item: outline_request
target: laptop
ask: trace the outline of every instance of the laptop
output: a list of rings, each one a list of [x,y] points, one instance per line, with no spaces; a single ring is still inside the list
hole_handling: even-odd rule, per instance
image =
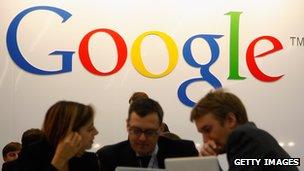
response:
[[[210,156],[206,157],[193,157],[173,158],[169,158],[165,159],[165,165],[166,171],[220,171],[220,168],[219,163],[217,157],[213,156]]]
[[[165,171],[165,169],[159,169],[145,168],[131,167],[116,167],[115,171]]]

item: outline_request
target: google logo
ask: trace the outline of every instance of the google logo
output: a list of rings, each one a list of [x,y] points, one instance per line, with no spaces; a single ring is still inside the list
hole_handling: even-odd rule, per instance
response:
[[[107,76],[117,73],[124,65],[127,58],[127,46],[122,36],[115,31],[107,28],[99,28],[91,31],[84,36],[81,41],[78,48],[78,52],[80,60],[85,69],[91,73],[100,76]],[[131,48],[130,55],[134,68],[142,75],[149,78],[159,78],[164,77],[172,72],[176,66],[178,61],[178,49],[176,44],[172,38],[166,33],[159,31],[147,31],[147,32],[140,34],[135,40]],[[224,35],[212,34],[198,34],[189,38],[185,43],[182,50],[184,60],[192,67],[200,69],[200,77],[196,78],[192,78],[183,82],[178,89],[178,96],[181,102],[188,106],[192,106],[196,104],[187,96],[186,91],[190,84],[203,81],[206,82],[215,88],[220,88],[222,85],[218,78],[210,72],[210,67],[218,60],[220,53],[219,45],[216,41]],[[25,71],[39,75],[53,75],[70,72],[72,71],[72,62],[74,51],[65,51],[55,50],[48,55],[61,55],[62,65],[60,69],[55,71],[43,70],[34,66],[28,61],[25,58],[20,51],[17,40],[17,35],[18,27],[22,19],[28,14],[34,11],[41,10],[52,12],[58,15],[63,19],[62,23],[64,23],[73,15],[68,12],[60,8],[49,6],[37,6],[26,9],[21,12],[13,19],[8,28],[6,41],[9,54],[14,63]],[[249,70],[256,79],[266,82],[271,82],[279,80],[284,75],[276,76],[270,76],[264,73],[258,66],[255,59],[263,57],[283,49],[281,42],[276,37],[264,35],[256,38],[249,45],[246,52],[246,62]],[[109,72],[104,72],[97,69],[91,61],[88,46],[91,37],[97,33],[105,33],[110,35],[115,43],[117,52],[117,62],[115,67]],[[147,70],[141,56],[141,45],[143,40],[150,35],[158,36],[165,43],[168,54],[169,61],[166,70],[159,74],[154,74]],[[242,80],[247,78],[240,75],[238,70],[239,66],[239,53],[239,21],[241,12],[231,12],[224,14],[230,16],[230,35],[229,74],[228,79],[233,80]],[[195,60],[191,50],[192,42],[197,39],[201,39],[206,42],[209,46],[211,53],[210,61],[205,64],[200,64]],[[274,46],[261,54],[255,54],[255,46],[262,40],[268,42]]]

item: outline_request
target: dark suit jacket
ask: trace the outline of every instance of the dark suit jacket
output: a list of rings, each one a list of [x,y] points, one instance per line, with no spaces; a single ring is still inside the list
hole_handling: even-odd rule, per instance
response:
[[[18,171],[17,164],[16,165],[17,161],[15,160],[13,161],[11,161],[3,163],[2,167],[2,171]]]
[[[104,147],[97,151],[98,156],[100,160],[102,171],[114,171],[117,166],[139,167],[139,164],[135,153],[131,147],[128,140],[113,145],[109,145]],[[168,158],[177,157],[198,156],[198,152],[195,147],[194,143],[192,141],[184,140],[171,140],[160,136],[158,141],[158,145],[159,149],[157,155],[158,164],[159,168],[164,168],[164,159]]]
[[[57,171],[57,170],[51,163],[54,154],[54,150],[52,150],[48,142],[46,141],[41,141],[26,147],[22,148],[20,155],[17,160],[16,160],[9,164],[5,171]],[[69,170],[72,171],[100,171],[99,161],[95,153],[86,152],[80,157],[73,157],[69,162]]]
[[[260,165],[258,166],[238,166],[234,165],[234,160],[237,159],[256,159],[254,158],[262,159],[260,163],[261,164],[265,163],[263,159],[266,159],[291,158],[287,153],[269,133],[263,130],[257,128],[254,123],[250,122],[245,124],[238,127],[232,132],[227,141],[226,147],[228,163],[229,163],[229,171],[237,171],[241,170],[252,171],[260,171],[264,170],[271,171],[291,171],[298,170],[296,166],[289,167],[267,166]]]

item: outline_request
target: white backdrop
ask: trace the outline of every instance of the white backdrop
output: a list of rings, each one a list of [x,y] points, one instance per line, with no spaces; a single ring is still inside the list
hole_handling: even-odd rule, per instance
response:
[[[72,100],[94,105],[97,113],[95,123],[100,133],[96,137],[95,142],[101,146],[125,140],[127,136],[125,125],[128,107],[128,99],[133,92],[144,91],[161,104],[165,112],[164,120],[169,126],[172,131],[184,138],[200,143],[202,140],[195,127],[189,120],[190,108],[182,104],[177,97],[177,91],[181,83],[192,78],[200,77],[199,68],[194,68],[188,65],[183,57],[182,51],[184,43],[191,37],[197,34],[219,34],[224,36],[217,40],[220,50],[219,58],[211,68],[211,72],[219,79],[223,86],[240,97],[246,105],[250,120],[254,121],[258,126],[270,132],[293,157],[301,157],[301,169],[303,169],[304,151],[302,99],[304,94],[301,88],[304,84],[303,68],[304,60],[303,56],[304,46],[293,44],[290,37],[295,36],[300,38],[304,37],[303,32],[304,4],[302,0],[271,0],[265,1],[261,0],[247,1],[235,0],[201,1],[189,0],[185,1],[161,0],[131,0],[111,1],[99,0],[83,1],[79,0],[67,1],[29,1],[1,0],[0,5],[0,105],[0,148],[11,141],[20,141],[21,133],[29,128],[40,128],[46,111],[52,104],[59,100]],[[110,76],[99,76],[91,74],[81,64],[78,52],[80,42],[86,33],[98,28],[107,28],[115,30],[123,37],[126,43],[128,52],[126,63],[120,71]],[[170,74],[158,79],[147,78],[137,72],[132,64],[130,52],[134,41],[140,34],[152,30],[160,31],[170,35],[177,45],[179,55],[178,64]],[[16,15],[27,8],[44,5],[60,8],[72,14],[71,18],[62,24],[60,17],[51,11],[35,11],[23,18],[18,29],[17,40],[21,52],[32,65],[45,70],[53,70],[60,69],[61,63],[61,57],[47,55],[56,50],[65,50],[74,51],[72,72],[58,75],[45,76],[32,74],[24,71],[15,64],[8,53],[6,41],[6,36],[9,25]],[[283,44],[283,50],[269,55],[267,58],[257,59],[258,65],[263,72],[273,76],[284,75],[280,80],[270,83],[257,80],[250,72],[246,63],[246,51],[249,44],[256,38],[265,35],[269,35],[277,38]],[[116,65],[117,57],[115,46],[111,37],[105,34],[99,33],[93,36],[90,41],[90,55],[95,67],[102,71],[109,71]],[[156,74],[164,71],[168,64],[168,54],[163,41],[155,36],[149,36],[143,41],[141,51],[145,65],[149,71]],[[228,80],[229,70],[229,60],[230,16],[224,15],[231,11],[243,12],[240,16],[239,49],[239,74],[247,78],[244,80]],[[193,54],[199,63],[207,63],[210,59],[210,51],[208,45],[203,40],[196,40],[192,46]],[[196,101],[213,88],[206,82],[192,84],[187,91],[190,98]],[[271,48],[267,42],[261,42],[257,47],[257,54]]]

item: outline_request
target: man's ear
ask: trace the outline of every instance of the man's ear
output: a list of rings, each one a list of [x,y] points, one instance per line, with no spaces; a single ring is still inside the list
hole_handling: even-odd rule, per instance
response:
[[[160,123],[160,127],[159,127],[158,131],[163,132],[164,132],[164,124],[162,123]]]
[[[159,129],[158,127],[158,132],[161,133],[165,132],[164,131],[164,125],[165,124],[161,123]]]
[[[236,128],[238,124],[237,125],[237,120],[236,116],[233,112],[229,112],[227,115],[225,121],[226,119],[226,124],[228,124],[228,127],[232,129]]]

